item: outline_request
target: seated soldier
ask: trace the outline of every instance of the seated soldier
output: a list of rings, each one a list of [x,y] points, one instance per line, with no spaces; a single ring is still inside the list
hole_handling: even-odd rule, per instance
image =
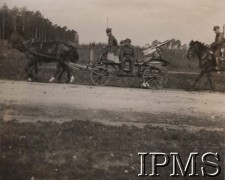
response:
[[[119,47],[118,47],[116,55],[119,56],[120,56],[120,52],[122,47],[124,46],[125,42],[125,40],[121,40],[120,43]]]
[[[213,29],[216,35],[215,39],[215,43],[214,41],[210,46],[213,51],[215,60],[215,68],[218,69],[218,67],[220,55],[221,48],[224,42],[224,33],[220,32],[220,28],[219,26],[215,26],[214,29]]]
[[[134,63],[136,59],[136,52],[135,48],[131,45],[131,41],[130,39],[126,39],[124,44],[122,47],[121,45],[120,54],[119,58],[120,56],[121,66],[121,74],[123,74],[124,69],[126,61],[127,62],[129,62],[130,66],[130,74],[134,75]]]

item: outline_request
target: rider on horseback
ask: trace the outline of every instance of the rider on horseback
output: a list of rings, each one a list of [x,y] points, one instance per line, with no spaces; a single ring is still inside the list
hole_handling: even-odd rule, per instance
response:
[[[219,26],[215,26],[213,29],[216,34],[215,41],[216,42],[213,42],[210,46],[210,47],[213,51],[214,56],[215,60],[215,68],[218,69],[220,55],[221,53],[221,48],[224,42],[224,31],[225,25],[223,28],[223,32],[220,32],[220,28]]]

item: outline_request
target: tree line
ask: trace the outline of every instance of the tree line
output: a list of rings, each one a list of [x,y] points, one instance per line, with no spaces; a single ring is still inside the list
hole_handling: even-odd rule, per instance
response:
[[[75,30],[71,30],[69,29],[65,26],[62,27],[56,24],[53,24],[49,19],[44,17],[39,11],[33,12],[35,11],[30,11],[25,7],[20,8],[16,7],[9,9],[6,3],[0,8],[0,39],[3,40],[9,40],[11,37],[13,33],[18,33],[28,39],[31,38],[42,41],[55,41],[70,42],[68,41],[78,44],[79,42],[79,38],[78,34]]]

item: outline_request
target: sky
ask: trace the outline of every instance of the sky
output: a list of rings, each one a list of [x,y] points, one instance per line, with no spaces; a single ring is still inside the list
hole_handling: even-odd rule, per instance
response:
[[[118,41],[126,38],[130,38],[133,44],[142,46],[155,40],[164,41],[172,38],[181,40],[183,43],[187,43],[193,40],[198,40],[205,43],[210,43],[215,40],[215,35],[213,31],[213,26],[218,25],[222,28],[223,24],[225,24],[225,0],[0,0],[0,6],[5,2],[11,8],[14,6],[21,7],[25,6],[30,10],[39,10],[46,18],[50,19],[53,23],[73,29],[77,31],[80,39],[80,43],[99,42],[107,42],[107,37],[105,33],[105,30],[107,26],[107,16],[109,20],[108,26],[112,28],[114,36],[116,37]]]

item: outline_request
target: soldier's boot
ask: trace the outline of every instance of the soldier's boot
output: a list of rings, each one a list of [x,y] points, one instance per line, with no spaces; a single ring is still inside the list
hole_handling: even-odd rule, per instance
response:
[[[132,60],[130,63],[130,74],[133,75],[134,75],[134,62]]]
[[[224,60],[224,55],[225,49],[223,48],[221,48],[220,51],[220,58],[219,58],[222,63],[225,59]]]
[[[216,55],[215,60],[215,70],[219,70],[219,65],[218,67],[219,63],[219,59]]]
[[[125,61],[122,61],[120,67],[120,74],[123,75],[124,73]]]

